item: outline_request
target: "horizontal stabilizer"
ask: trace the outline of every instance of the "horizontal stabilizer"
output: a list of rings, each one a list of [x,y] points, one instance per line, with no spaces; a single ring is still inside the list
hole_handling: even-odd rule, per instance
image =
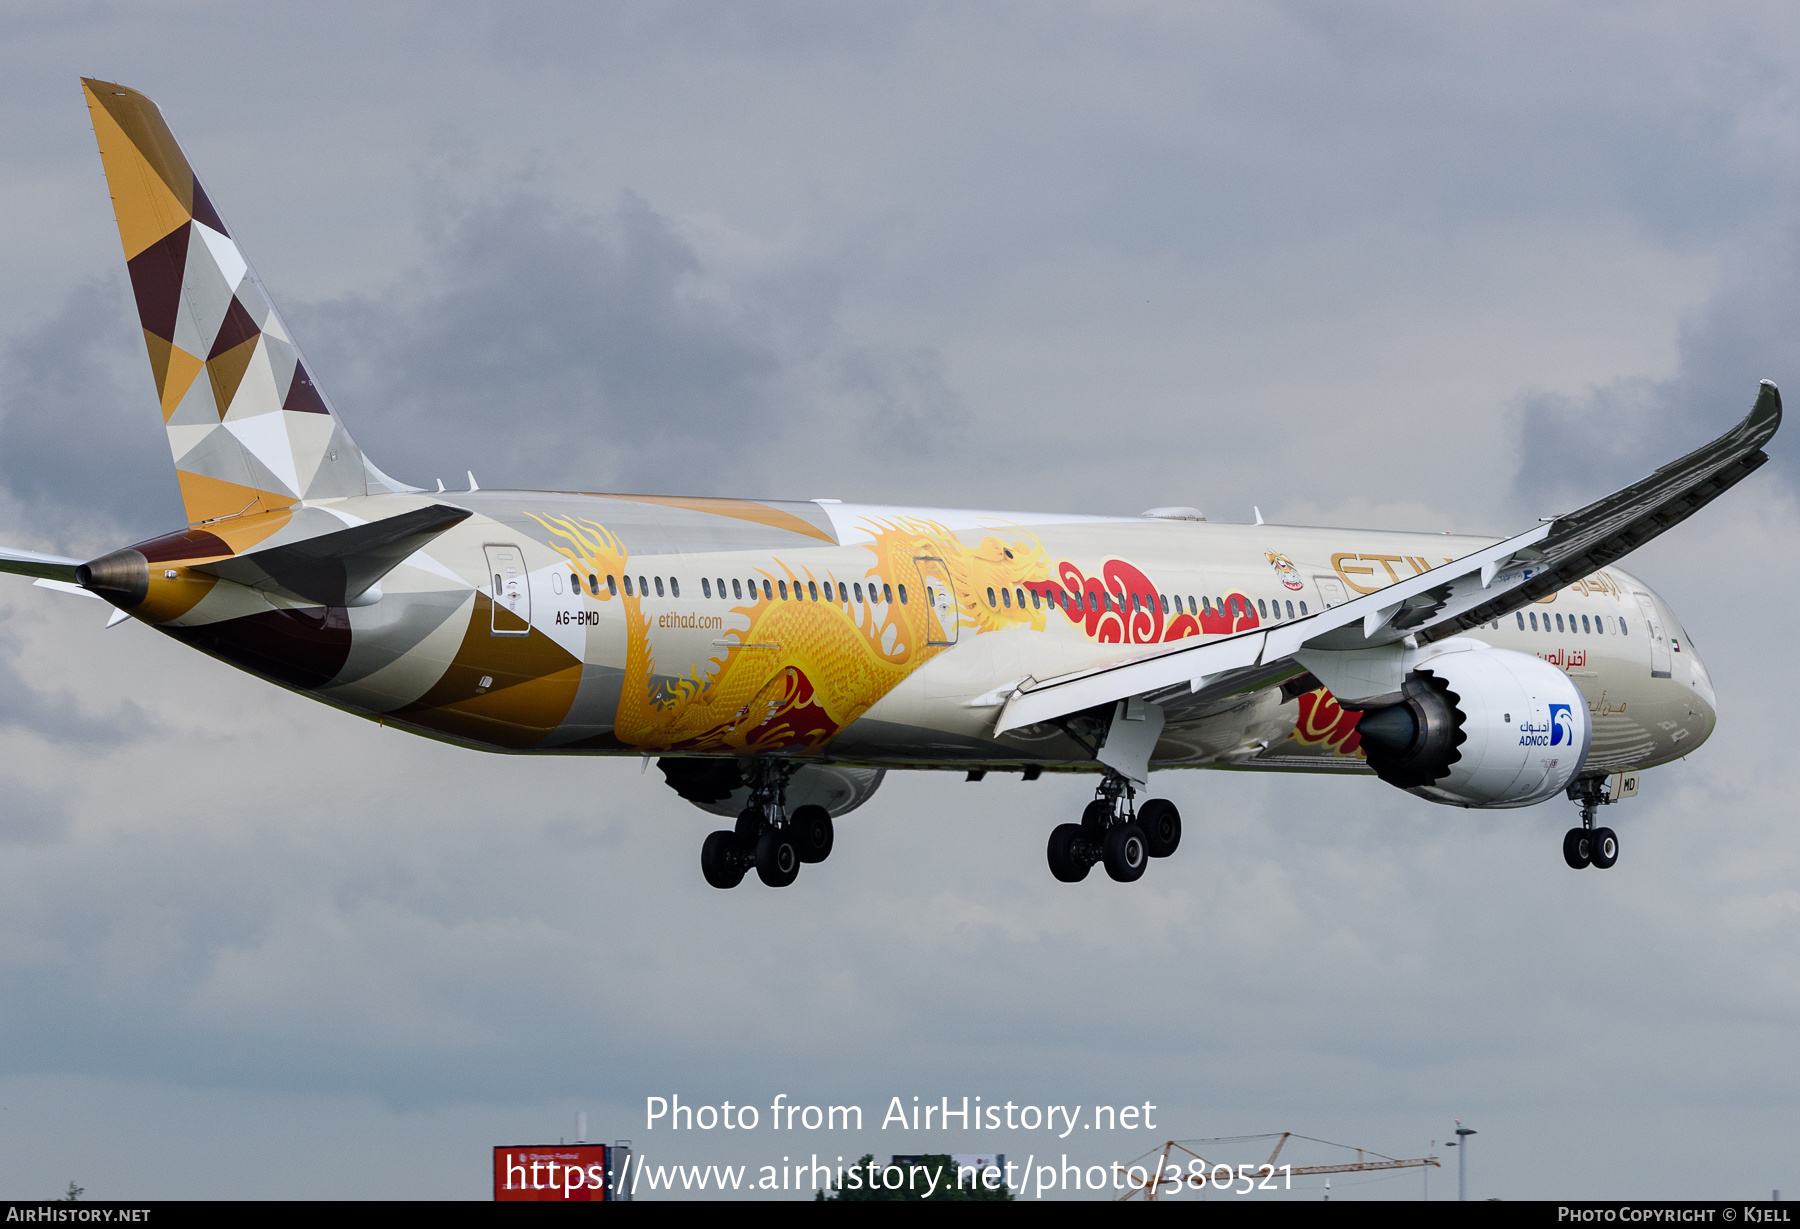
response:
[[[81,564],[81,560],[0,546],[0,573],[9,573],[29,576],[72,584],[76,581],[75,568]]]
[[[102,600],[99,594],[84,588],[78,584],[64,581],[40,577],[33,582],[35,587],[45,588],[89,599]]]
[[[447,530],[472,515],[471,510],[438,503],[412,512],[298,541],[194,566],[196,570],[292,599],[339,608],[355,601],[402,561]]]

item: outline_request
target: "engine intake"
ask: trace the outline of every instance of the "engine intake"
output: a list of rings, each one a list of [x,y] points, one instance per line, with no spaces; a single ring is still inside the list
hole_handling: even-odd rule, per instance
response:
[[[1437,802],[1468,807],[1503,808],[1531,805],[1557,795],[1578,775],[1591,743],[1592,727],[1586,699],[1562,670],[1534,656],[1463,640],[1457,648],[1425,658],[1405,679],[1400,702],[1365,711],[1357,726],[1368,763],[1383,781]]]

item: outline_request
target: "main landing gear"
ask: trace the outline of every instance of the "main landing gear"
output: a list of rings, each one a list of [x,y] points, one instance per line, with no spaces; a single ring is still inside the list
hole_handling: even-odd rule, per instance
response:
[[[1096,791],[1096,797],[1084,810],[1081,822],[1061,824],[1050,834],[1047,856],[1052,875],[1061,882],[1083,881],[1096,861],[1104,864],[1109,876],[1119,882],[1132,882],[1142,877],[1150,859],[1173,855],[1182,837],[1179,810],[1167,799],[1152,799],[1133,811],[1134,790],[1124,778],[1109,772]]]
[[[1568,830],[1563,841],[1563,855],[1568,866],[1575,870],[1591,865],[1603,870],[1612,867],[1618,859],[1618,844],[1616,835],[1609,827],[1594,828],[1594,821],[1599,807],[1613,801],[1608,795],[1606,777],[1591,777],[1577,780],[1569,785],[1567,792],[1570,799],[1580,804],[1581,826]]]
[[[749,803],[739,815],[733,830],[714,831],[704,841],[701,853],[702,872],[708,884],[724,890],[737,886],[753,866],[765,886],[786,887],[796,880],[801,864],[824,862],[834,845],[834,827],[828,811],[817,805],[800,806],[789,816],[785,802],[785,788],[792,766],[758,760],[754,766]]]

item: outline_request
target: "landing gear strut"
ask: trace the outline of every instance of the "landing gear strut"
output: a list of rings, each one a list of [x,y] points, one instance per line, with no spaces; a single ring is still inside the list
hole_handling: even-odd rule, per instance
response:
[[[797,765],[757,758],[749,762],[745,770],[752,795],[732,830],[718,830],[707,836],[701,851],[702,874],[713,887],[727,889],[737,886],[752,867],[766,886],[786,887],[795,881],[802,863],[825,861],[835,841],[831,816],[822,806],[801,806],[790,816],[786,810],[785,787]]]
[[[1581,826],[1567,831],[1563,844],[1563,854],[1567,865],[1574,869],[1581,869],[1589,865],[1604,869],[1612,867],[1618,859],[1618,843],[1616,835],[1610,828],[1593,826],[1599,806],[1610,804],[1607,779],[1603,777],[1580,778],[1568,786],[1567,796],[1580,805]]]
[[[1181,830],[1179,811],[1166,799],[1150,799],[1139,809],[1134,808],[1135,791],[1127,779],[1109,770],[1096,790],[1096,798],[1085,807],[1080,823],[1065,823],[1052,830],[1046,856],[1053,876],[1063,882],[1081,882],[1096,863],[1104,864],[1109,876],[1118,882],[1132,882],[1142,877],[1150,857],[1168,857],[1179,845]]]

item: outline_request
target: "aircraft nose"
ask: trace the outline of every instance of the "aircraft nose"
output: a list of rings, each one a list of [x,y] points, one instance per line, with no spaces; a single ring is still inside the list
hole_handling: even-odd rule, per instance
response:
[[[1692,726],[1702,742],[1712,733],[1716,723],[1716,694],[1703,661],[1690,642],[1684,641],[1681,646],[1682,654],[1687,657],[1689,690],[1688,705],[1692,718]]]

